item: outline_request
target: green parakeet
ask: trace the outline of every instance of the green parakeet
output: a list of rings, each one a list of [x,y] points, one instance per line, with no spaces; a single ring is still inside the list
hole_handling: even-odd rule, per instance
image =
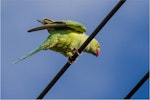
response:
[[[69,20],[54,21],[49,19],[45,19],[41,20],[37,20],[43,24],[44,25],[30,30],[27,32],[31,32],[41,30],[47,29],[50,34],[44,43],[41,45],[36,49],[32,51],[26,55],[22,57],[14,62],[12,63],[16,63],[23,60],[41,50],[52,50],[58,52],[59,52],[64,55],[64,56],[69,57],[73,56],[75,50],[79,50],[78,49],[88,37],[89,36],[85,34],[86,30],[86,29],[81,23]],[[100,54],[100,46],[99,42],[95,39],[93,39],[84,50],[84,52],[90,53],[96,56],[99,56]]]

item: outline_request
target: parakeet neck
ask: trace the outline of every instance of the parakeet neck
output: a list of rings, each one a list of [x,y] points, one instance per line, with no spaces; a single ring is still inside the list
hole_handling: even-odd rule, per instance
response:
[[[92,48],[91,49],[91,44],[89,42],[88,46],[83,50],[86,52],[90,52]]]

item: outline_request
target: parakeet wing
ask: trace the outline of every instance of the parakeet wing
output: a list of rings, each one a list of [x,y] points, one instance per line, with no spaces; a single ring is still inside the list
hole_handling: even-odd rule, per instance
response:
[[[78,33],[82,33],[86,32],[86,28],[81,24],[78,22],[73,21],[69,20],[55,21],[56,22],[52,21],[47,22],[46,21],[49,19],[44,19],[43,22],[39,21],[40,22],[45,25],[38,27],[28,30],[30,31],[27,32],[39,31],[37,30],[42,30],[47,29],[50,33],[53,29],[54,30],[58,29],[56,30],[61,29],[68,30],[66,29],[74,31]],[[44,23],[45,21],[46,23]]]
[[[62,20],[61,22],[65,23],[67,26],[69,28],[77,32],[78,33],[82,33],[86,32],[86,30],[85,26],[78,22],[69,20]]]
[[[64,24],[45,24],[45,25],[38,27],[28,30],[28,32],[31,32],[41,30],[52,28],[55,28],[53,29],[58,28],[66,28],[66,25]]]

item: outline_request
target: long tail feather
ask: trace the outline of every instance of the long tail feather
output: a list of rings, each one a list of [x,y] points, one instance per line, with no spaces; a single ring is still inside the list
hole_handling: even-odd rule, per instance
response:
[[[23,56],[19,59],[11,63],[15,64],[25,59],[30,56],[31,56],[41,50],[42,49],[38,48],[34,50]]]

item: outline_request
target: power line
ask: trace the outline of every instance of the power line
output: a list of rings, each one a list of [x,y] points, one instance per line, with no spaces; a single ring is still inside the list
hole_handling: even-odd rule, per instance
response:
[[[124,99],[130,99],[135,93],[143,84],[149,77],[149,70],[144,76],[137,84],[129,93]]]
[[[68,61],[64,66],[53,79],[41,93],[37,98],[38,99],[42,99],[52,87],[62,75],[69,67],[71,65]]]
[[[90,42],[98,33],[109,20],[117,11],[122,5],[126,0],[120,0],[117,4],[110,12],[103,20],[93,32],[89,37],[78,50],[79,53],[81,53],[84,49]],[[71,64],[69,60],[64,66],[52,80],[42,92],[37,98],[38,99],[42,99],[52,87],[63,74],[69,67]],[[79,56],[78,53],[75,53],[72,57],[71,62],[74,61],[75,61],[75,59]]]

